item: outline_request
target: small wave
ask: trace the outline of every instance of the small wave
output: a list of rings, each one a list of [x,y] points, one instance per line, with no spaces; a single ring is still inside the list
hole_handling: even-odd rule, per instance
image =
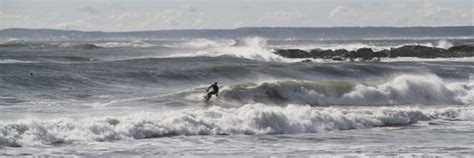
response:
[[[154,113],[140,113],[127,116],[115,117],[85,118],[77,120],[69,119],[58,119],[46,121],[30,120],[21,120],[14,122],[0,124],[0,146],[20,147],[25,146],[33,146],[52,145],[66,143],[100,141],[110,141],[132,139],[140,139],[184,135],[238,135],[243,134],[247,135],[260,134],[284,134],[313,133],[337,130],[345,130],[411,124],[421,121],[425,121],[437,119],[458,120],[469,120],[474,113],[474,109],[470,107],[423,108],[407,107],[383,107],[373,108],[369,107],[359,108],[335,107],[319,108],[297,105],[290,105],[283,107],[260,104],[248,104],[238,108],[224,108],[216,106],[204,109],[186,109],[168,112]]]
[[[0,44],[0,48],[24,48],[38,48],[42,49],[55,48],[70,48],[89,49],[93,49],[100,48],[102,47],[93,44],[85,43],[73,43],[69,42],[53,43],[38,43],[34,42],[20,41],[22,42],[17,42]]]
[[[125,48],[129,47],[134,48],[145,48],[154,47],[155,45],[146,42],[140,41],[130,41],[108,42],[104,42],[84,43],[79,41],[73,42],[32,42],[21,40],[10,40],[12,41],[7,41],[3,43],[0,43],[0,47],[32,47],[37,48],[35,47],[46,48],[75,48],[84,49],[105,48]]]
[[[23,63],[37,63],[33,61],[16,60],[12,59],[3,59],[5,60],[0,60],[0,64],[8,64]]]
[[[317,106],[338,105],[418,105],[459,105],[472,104],[473,100],[471,98],[474,94],[474,83],[467,82],[451,83],[446,83],[438,77],[434,75],[423,75],[419,76],[411,75],[401,75],[388,82],[378,85],[354,84],[355,83],[335,82],[295,81],[279,81],[258,83],[241,84],[232,86],[224,87],[220,93],[219,101],[226,103],[238,102],[241,103],[262,103],[285,104],[289,103],[308,104]],[[187,98],[200,98],[198,97],[188,97],[198,94],[190,93]]]
[[[189,39],[185,38],[177,41],[174,41],[168,44],[163,45],[164,47],[175,48],[182,48],[201,49],[206,49],[222,47],[226,47],[234,45],[236,41],[232,39],[224,39],[226,38],[221,39],[217,39],[199,38],[193,38]]]
[[[27,76],[23,75],[19,76],[7,76],[2,78],[2,81],[7,85],[15,86],[15,90],[20,89],[23,87],[27,88],[30,90],[35,90],[48,91],[48,90],[69,88],[74,89],[78,91],[82,88],[87,88],[91,89],[105,86],[104,83],[84,76],[76,75],[55,74],[51,74],[39,72],[33,72],[32,73],[33,77],[29,75]]]
[[[156,45],[149,43],[141,41],[133,41],[129,42],[111,42],[99,43],[93,44],[99,47],[108,48],[146,48],[155,47]]]
[[[94,49],[103,48],[94,44],[75,44],[70,47],[72,48],[87,49]]]
[[[5,47],[27,47],[32,46],[32,44],[24,40],[13,39],[0,43],[0,48]]]
[[[204,39],[200,38],[202,39],[194,39],[184,43],[183,46],[185,47],[198,48],[202,48],[219,47],[224,47],[233,45],[237,42],[236,41],[229,39],[214,40]]]

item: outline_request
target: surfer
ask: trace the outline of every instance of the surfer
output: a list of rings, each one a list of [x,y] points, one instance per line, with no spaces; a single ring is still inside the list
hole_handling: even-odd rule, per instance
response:
[[[207,91],[205,92],[209,92],[207,95],[206,100],[208,101],[210,100],[212,95],[215,94],[217,98],[219,90],[219,87],[217,86],[217,82],[215,82],[215,83],[208,87]],[[212,91],[210,93],[209,91],[212,87]]]

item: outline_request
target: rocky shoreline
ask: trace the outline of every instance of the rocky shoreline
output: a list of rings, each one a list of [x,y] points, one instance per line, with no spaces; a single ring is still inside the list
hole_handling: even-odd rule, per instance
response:
[[[465,45],[455,46],[446,49],[416,45],[408,45],[397,48],[392,48],[389,50],[385,49],[380,51],[374,51],[370,48],[361,48],[357,50],[351,51],[344,49],[333,50],[313,49],[308,51],[297,49],[277,49],[273,52],[276,54],[288,58],[302,58],[325,59],[329,59],[337,61],[349,60],[352,61],[356,60],[367,61],[377,61],[383,58],[411,57],[426,58],[449,58],[470,57],[474,57],[474,46]]]

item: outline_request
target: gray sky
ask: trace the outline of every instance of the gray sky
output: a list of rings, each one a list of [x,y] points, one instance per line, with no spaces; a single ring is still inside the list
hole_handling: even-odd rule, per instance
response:
[[[148,30],[175,29],[231,28],[256,26],[305,27],[354,26],[460,26],[473,25],[474,0],[0,0],[0,29],[9,28],[42,28],[65,29],[96,31],[125,31]]]

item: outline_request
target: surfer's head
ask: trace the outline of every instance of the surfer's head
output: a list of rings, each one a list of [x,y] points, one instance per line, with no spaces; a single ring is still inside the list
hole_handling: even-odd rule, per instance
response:
[[[217,82],[215,82],[214,85],[217,85]]]

